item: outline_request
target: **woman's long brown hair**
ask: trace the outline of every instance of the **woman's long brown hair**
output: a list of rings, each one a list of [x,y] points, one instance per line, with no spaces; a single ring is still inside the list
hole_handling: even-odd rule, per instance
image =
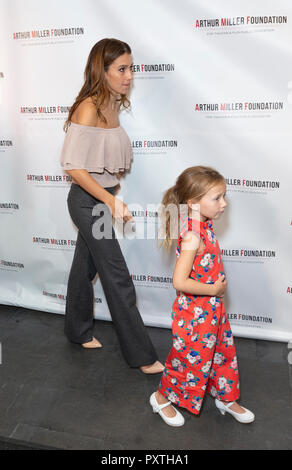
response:
[[[106,123],[106,119],[101,110],[108,105],[110,98],[110,92],[105,79],[105,73],[113,62],[124,53],[131,54],[130,46],[126,42],[111,38],[105,38],[96,43],[92,48],[89,55],[84,73],[84,77],[85,81],[69,112],[68,117],[64,125],[64,130],[67,131],[70,124],[73,113],[81,102],[88,97],[92,97],[92,100],[96,107],[97,116],[102,122]],[[125,94],[122,94],[119,100],[120,102],[119,106],[126,108],[130,107],[130,102]]]

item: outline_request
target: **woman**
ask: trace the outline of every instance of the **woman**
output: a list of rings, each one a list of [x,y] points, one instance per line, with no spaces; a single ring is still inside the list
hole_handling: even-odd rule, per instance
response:
[[[72,184],[68,196],[68,206],[70,215],[74,223],[79,229],[73,261],[68,282],[65,323],[65,333],[70,341],[81,344],[85,348],[98,348],[103,346],[93,335],[93,287],[91,282],[98,272],[125,359],[131,367],[140,367],[144,373],[158,373],[163,371],[163,365],[159,362],[136,305],[136,296],[134,286],[112,226],[112,215],[116,220],[130,221],[132,217],[126,205],[114,196],[119,184],[119,176],[131,166],[132,150],[129,138],[119,123],[119,114],[121,107],[127,108],[130,104],[127,95],[132,78],[132,60],[130,47],[124,42],[114,39],[103,39],[94,45],[89,55],[85,71],[85,82],[71,109],[64,127],[66,134],[61,156],[61,166],[72,178]],[[110,219],[110,238],[107,230],[97,236],[93,228],[103,216],[104,227]]]

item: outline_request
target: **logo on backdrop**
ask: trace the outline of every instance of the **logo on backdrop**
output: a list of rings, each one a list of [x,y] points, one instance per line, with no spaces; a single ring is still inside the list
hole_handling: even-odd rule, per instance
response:
[[[280,181],[264,180],[257,180],[253,179],[239,178],[232,177],[230,178],[225,178],[228,193],[233,192],[239,192],[249,194],[267,194],[276,191],[280,190]]]
[[[132,69],[136,79],[162,79],[166,78],[175,71],[175,64],[171,63],[150,63],[146,64],[142,63],[140,64],[133,64]]]
[[[209,119],[214,118],[236,118],[240,117],[245,118],[252,118],[256,117],[265,118],[270,117],[284,110],[284,102],[279,100],[279,101],[266,100],[264,101],[249,101],[229,102],[221,103],[217,102],[209,103],[196,103],[194,106],[194,111]]]
[[[255,111],[278,110],[284,110],[284,105],[283,101],[278,101],[274,102],[270,101],[266,101],[264,102],[240,102],[218,103],[196,103],[195,107],[195,111],[205,112],[212,111],[222,112],[229,111]]]
[[[4,139],[6,140],[0,140],[0,152],[4,152],[8,149],[12,148],[13,146],[13,141],[9,139],[8,140]]]
[[[19,204],[10,202],[0,202],[0,213],[3,214],[16,214],[19,209]]]
[[[156,221],[158,217],[159,216],[158,211],[152,210],[146,210],[142,209],[136,210],[134,209],[130,211],[132,215],[135,219],[139,219],[139,218],[143,220],[151,219]]]
[[[158,210],[161,204],[147,204],[147,209],[143,209],[142,205],[135,203],[128,203],[127,206],[133,217],[134,223],[129,222],[126,224],[121,224],[114,221],[114,225],[116,233],[116,238],[119,239],[127,238],[128,239],[136,239],[147,240],[151,239],[153,240],[158,239],[159,233],[159,215]]]
[[[145,274],[131,273],[131,277],[134,283],[137,287],[147,287],[164,288],[169,288],[172,284],[172,278],[167,276],[160,276],[152,274],[147,273],[147,274],[143,273]]]
[[[225,17],[206,19],[194,19],[194,29],[197,31],[205,31],[209,35],[214,35],[212,34],[220,35],[244,33],[249,33],[261,31],[262,32],[270,32],[278,28],[288,24],[288,17],[284,15],[270,16],[269,15],[259,16],[245,15],[247,16]]]
[[[142,137],[132,140],[132,146],[134,155],[145,155],[149,156],[153,155],[167,155],[169,151],[171,151],[178,148],[178,141],[173,138],[154,140],[155,139],[150,139]]]
[[[42,293],[43,296],[49,297],[55,299],[62,302],[66,301],[67,297],[68,296],[59,293],[55,293],[49,292],[45,290],[43,290]],[[94,297],[94,302],[97,303],[102,303],[102,298],[100,298],[96,297],[95,299]]]
[[[54,186],[61,187],[67,187],[70,182],[72,182],[72,177],[66,174],[55,174],[51,175],[45,174],[27,174],[26,177],[26,181],[32,183],[36,186],[41,187],[49,187],[47,186],[54,187]]]
[[[23,263],[19,263],[19,262],[5,260],[1,259],[0,262],[0,269],[10,271],[19,271],[20,269],[24,269],[24,267]]]
[[[254,249],[234,248],[233,249],[223,248],[221,252],[223,262],[225,263],[229,261],[241,263],[245,263],[254,264],[263,263],[268,260],[275,260],[277,256],[275,250]]]
[[[33,236],[32,241],[34,246],[39,246],[44,249],[51,249],[56,250],[65,249],[70,250],[75,249],[76,244],[76,240],[64,239],[51,238],[45,237],[41,237]]]
[[[24,45],[42,44],[44,45],[53,44],[57,44],[72,43],[84,35],[84,27],[69,27],[59,28],[51,27],[46,29],[37,29],[17,32],[13,32],[13,40]]]
[[[266,324],[272,324],[273,320],[271,316],[268,316],[263,314],[259,315],[260,314],[246,313],[228,313],[228,319],[230,320],[231,324],[237,324],[243,326],[251,326],[259,328],[262,328],[266,326]]]
[[[69,111],[70,111],[70,106],[57,105],[49,106],[38,105],[34,106],[20,106],[20,114],[26,117],[31,120],[55,120],[66,119]]]

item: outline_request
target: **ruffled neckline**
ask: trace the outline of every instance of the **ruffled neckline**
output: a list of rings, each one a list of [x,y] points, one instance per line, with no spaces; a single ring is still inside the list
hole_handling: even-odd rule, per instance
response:
[[[102,173],[106,170],[111,173],[119,173],[130,168],[132,157],[132,147],[130,139],[122,126],[107,129],[92,126],[88,126],[81,124],[71,123],[66,134],[61,154],[60,161],[62,168],[66,170],[81,169],[85,169],[89,172]]]
[[[71,121],[69,128],[72,126],[72,128],[74,128],[91,132],[101,132],[99,131],[112,132],[119,131],[121,128],[120,124],[118,127],[112,128],[104,128],[95,126],[91,126],[80,124],[75,123]]]

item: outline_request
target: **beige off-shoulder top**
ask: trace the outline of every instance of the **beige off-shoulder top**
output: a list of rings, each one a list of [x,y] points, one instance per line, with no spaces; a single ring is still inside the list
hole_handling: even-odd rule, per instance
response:
[[[98,127],[82,125],[71,122],[65,137],[60,159],[61,166],[65,170],[82,169],[86,169],[97,182],[103,187],[109,187],[114,186],[119,183],[118,176],[119,174],[130,168],[132,157],[132,148],[130,140],[124,129],[120,126],[115,128],[106,129]]]

